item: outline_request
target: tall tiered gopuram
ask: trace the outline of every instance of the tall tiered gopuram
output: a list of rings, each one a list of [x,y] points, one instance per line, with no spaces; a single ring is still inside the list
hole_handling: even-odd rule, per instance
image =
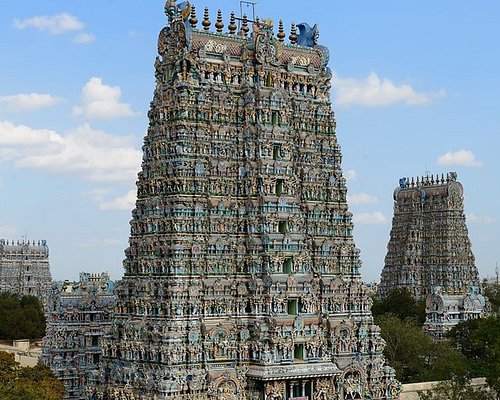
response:
[[[244,16],[239,29],[233,14],[226,30],[219,10],[213,33],[207,9],[199,30],[194,6],[167,1],[166,12],[170,23],[160,32],[156,64],[156,88],[149,113],[150,125],[144,143],[144,158],[137,184],[138,197],[131,224],[130,247],[126,250],[125,275],[117,291],[118,302],[114,335],[104,345],[107,364],[103,371],[109,398],[146,399],[266,399],[322,400],[367,398],[395,399],[400,389],[392,368],[385,366],[383,355],[384,342],[370,312],[371,301],[367,288],[361,283],[359,254],[352,237],[352,216],[346,204],[346,187],[341,168],[341,157],[330,100],[331,73],[327,66],[329,58],[327,49],[317,45],[318,31],[304,23],[293,27],[288,45],[281,21],[275,36],[271,20],[249,22]]]
[[[45,240],[35,242],[27,240],[16,241],[0,239],[0,291],[7,291],[17,294],[21,296],[26,295],[36,296],[45,303],[51,287],[52,281],[49,262],[49,249]]]
[[[394,215],[388,248],[379,288],[379,295],[383,297],[394,288],[405,288],[417,299],[424,299],[434,292],[434,287],[440,287],[441,294],[456,295],[465,295],[471,286],[479,287],[479,279],[465,221],[463,187],[457,180],[457,174],[452,172],[445,176],[428,176],[416,179],[401,178],[399,187],[394,190]]]

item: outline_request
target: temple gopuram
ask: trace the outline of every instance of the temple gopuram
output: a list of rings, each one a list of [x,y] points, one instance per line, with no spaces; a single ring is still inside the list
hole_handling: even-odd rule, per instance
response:
[[[377,295],[383,298],[395,289],[406,289],[417,300],[424,299],[426,303],[426,319],[424,325],[424,331],[436,340],[444,339],[446,333],[459,323],[483,317],[490,313],[490,305],[487,298],[480,293],[479,278],[468,234],[464,209],[463,186],[459,183],[455,172],[451,172],[446,175],[411,178],[401,178],[398,186],[394,192],[394,214],[388,249]]]
[[[26,295],[38,297],[44,304],[52,283],[49,261],[49,249],[45,240],[39,241],[34,241],[24,240],[15,242],[11,240],[0,239],[0,291],[7,291],[22,296]]]
[[[471,286],[479,287],[479,278],[468,234],[464,210],[463,185],[459,183],[455,172],[450,172],[445,176],[427,176],[415,179],[404,178],[400,179],[400,185],[394,190],[394,214],[387,253],[378,292],[379,296],[383,298],[394,288],[405,288],[417,299],[425,299],[434,292],[434,287],[440,287],[439,292],[451,295],[465,294]]]
[[[353,224],[346,200],[346,181],[342,174],[340,149],[335,132],[336,124],[330,101],[331,75],[328,50],[318,44],[318,29],[305,23],[292,26],[288,44],[281,20],[275,28],[273,21],[231,17],[226,29],[220,10],[213,26],[206,8],[200,26],[194,5],[168,0],[165,9],[169,24],[160,31],[155,69],[156,87],[149,113],[149,128],[144,140],[142,169],[138,176],[136,205],[133,211],[123,279],[116,289],[117,303],[113,332],[103,341],[102,385],[93,392],[93,399],[268,400],[397,399],[401,386],[382,354],[385,344],[372,318],[370,293],[361,281],[359,252],[352,238]]]
[[[446,339],[445,335],[455,326],[459,323],[474,319],[482,318],[490,314],[491,310],[491,305],[486,297],[481,294],[476,286],[470,286],[465,293],[457,294],[449,294],[443,291],[441,287],[436,286],[433,293],[426,298],[426,319],[423,327],[425,332],[436,340]]]
[[[107,273],[94,274],[81,272],[79,281],[74,282],[66,281],[53,283],[46,312],[47,318],[46,336],[43,338],[41,362],[50,368],[63,383],[65,387],[64,400],[77,399],[87,399],[87,390],[100,381],[99,367],[102,355],[101,342],[103,337],[110,334],[112,329],[112,317],[115,303],[114,284]]]

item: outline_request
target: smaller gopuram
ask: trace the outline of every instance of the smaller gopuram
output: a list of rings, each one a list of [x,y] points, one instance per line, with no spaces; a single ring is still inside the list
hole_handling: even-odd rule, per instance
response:
[[[108,273],[93,274],[81,272],[79,281],[75,282],[64,281],[55,283],[53,287],[48,306],[46,335],[43,340],[41,361],[46,365],[62,380],[66,388],[65,399],[87,399],[85,391],[98,380],[98,370],[101,359],[101,337],[110,334],[112,327],[112,317],[115,303],[114,282],[110,280]]]
[[[444,176],[427,176],[419,178],[402,178],[399,185],[394,192],[394,214],[386,258],[378,291],[379,297],[384,298],[392,289],[405,288],[417,299],[424,299],[433,292],[435,287],[440,287],[440,293],[448,295],[465,295],[470,286],[479,287],[478,271],[475,265],[475,260],[468,235],[464,210],[463,186],[457,179],[456,172],[451,172]]]
[[[437,286],[432,294],[427,297],[426,302],[426,320],[424,326],[424,331],[435,339],[443,339],[446,333],[459,323],[464,322],[468,320],[481,318],[490,312],[490,305],[487,299],[479,291],[477,287],[471,286],[466,293],[460,294],[449,294],[443,293],[441,288]]]
[[[0,291],[8,291],[20,295],[31,295],[40,298],[44,303],[52,282],[49,263],[49,249],[45,240],[35,242],[27,240],[17,241],[0,239]]]

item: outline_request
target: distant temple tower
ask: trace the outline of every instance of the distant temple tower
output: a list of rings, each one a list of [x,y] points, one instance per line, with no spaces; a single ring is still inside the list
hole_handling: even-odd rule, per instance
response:
[[[394,370],[385,365],[380,329],[372,323],[370,291],[361,283],[359,251],[352,240],[352,214],[348,211],[341,159],[330,102],[331,73],[327,66],[329,59],[327,48],[317,45],[318,30],[306,24],[293,25],[289,44],[284,43],[285,33],[281,21],[275,36],[272,20],[250,21],[243,15],[239,30],[233,13],[226,30],[219,10],[213,33],[207,8],[199,30],[194,6],[169,0],[165,7],[169,23],[160,33],[155,67],[156,87],[149,114],[149,128],[143,145],[144,157],[137,184],[137,200],[131,223],[130,247],[126,250],[125,275],[117,290],[118,301],[114,335],[103,346],[106,362],[102,371],[106,397],[133,399],[264,400],[392,399],[397,398],[400,385],[394,378]]]
[[[434,292],[434,287],[440,287],[440,292],[448,295],[465,294],[471,286],[479,287],[478,272],[468,236],[464,211],[463,186],[456,180],[457,174],[452,172],[445,176],[428,176],[416,179],[401,178],[399,187],[394,190],[394,215],[388,248],[379,288],[379,295],[383,298],[394,288],[405,288],[417,299],[424,299]]]
[[[24,240],[16,242],[2,239],[0,241],[0,291],[7,291],[21,295],[31,295],[39,298],[44,302],[47,296],[52,282],[49,263],[49,249],[45,240],[39,242]]]
[[[47,324],[46,335],[43,339],[41,361],[53,371],[65,385],[65,400],[75,399],[82,400],[87,398],[87,391],[99,381],[99,368],[102,354],[101,343],[102,337],[111,333],[112,327],[112,317],[115,303],[114,284],[107,273],[94,274],[81,272],[79,281],[73,282],[66,281],[54,283],[50,295],[46,313],[47,317]]]

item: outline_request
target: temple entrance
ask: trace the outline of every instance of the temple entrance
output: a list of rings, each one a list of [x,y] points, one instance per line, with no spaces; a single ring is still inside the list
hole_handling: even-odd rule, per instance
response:
[[[332,377],[298,377],[295,379],[276,381],[261,382],[255,386],[259,391],[263,389],[264,395],[259,399],[266,400],[331,400],[338,397]]]
[[[283,382],[274,382],[266,384],[264,400],[313,400],[314,385],[313,380],[301,379],[299,380],[295,380]]]
[[[312,385],[313,385],[312,381],[306,380],[299,380],[297,381],[291,381],[287,382],[286,393],[285,400],[312,400]]]

